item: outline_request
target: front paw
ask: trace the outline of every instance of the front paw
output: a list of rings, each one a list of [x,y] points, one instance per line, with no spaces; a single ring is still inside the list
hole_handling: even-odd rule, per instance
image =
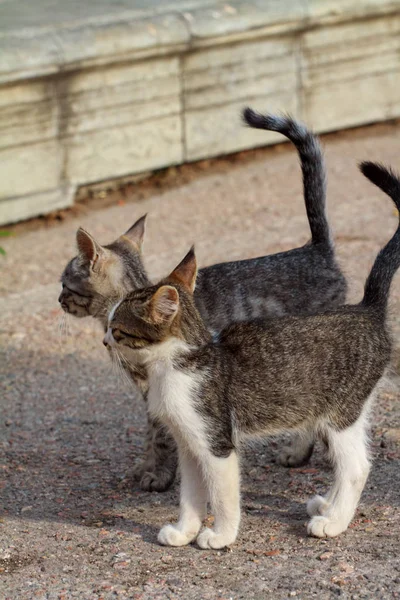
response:
[[[195,537],[197,532],[195,533],[187,533],[180,531],[175,525],[168,524],[163,527],[160,531],[157,538],[159,543],[163,545],[170,546],[183,546],[189,544]]]
[[[154,492],[163,492],[169,489],[173,482],[175,477],[175,470],[165,469],[161,469],[157,470],[151,471],[146,471],[142,476],[140,480],[140,487],[143,491]]]
[[[347,529],[348,524],[340,521],[340,520],[333,519],[323,516],[313,516],[309,522],[307,526],[307,531],[309,535],[322,538],[325,537],[335,537]]]
[[[220,549],[225,547],[231,544],[235,541],[237,534],[219,534],[215,533],[212,529],[206,528],[198,535],[197,539],[197,543],[201,549]]]
[[[131,468],[130,468],[126,474],[126,477],[140,482],[145,473],[154,470],[154,461],[146,460],[136,464]]]

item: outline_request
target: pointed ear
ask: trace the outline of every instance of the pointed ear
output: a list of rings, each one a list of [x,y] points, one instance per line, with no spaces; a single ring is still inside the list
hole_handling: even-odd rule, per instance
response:
[[[79,228],[76,235],[76,239],[79,252],[94,266],[97,261],[104,253],[102,248],[95,240],[91,235],[82,228]]]
[[[145,215],[138,219],[127,231],[122,237],[128,238],[129,241],[133,243],[137,246],[139,250],[141,250],[143,242],[145,231],[145,227],[147,215],[146,213]]]
[[[194,249],[194,245],[192,247],[184,258],[178,266],[174,270],[170,275],[168,279],[182,285],[189,291],[192,293],[194,292],[197,273],[197,263]]]
[[[179,295],[177,290],[171,286],[166,285],[159,288],[149,302],[149,315],[153,322],[160,324],[171,321],[178,311],[179,305]]]

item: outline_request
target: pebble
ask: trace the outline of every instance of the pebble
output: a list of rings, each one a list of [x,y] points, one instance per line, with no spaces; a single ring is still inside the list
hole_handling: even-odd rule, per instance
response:
[[[330,559],[333,555],[333,552],[324,552],[317,558],[322,561]]]
[[[340,562],[338,566],[340,570],[341,571],[347,574],[350,574],[354,572],[354,566],[350,564],[344,562]]]
[[[74,571],[74,568],[70,566],[64,566],[62,570],[64,571],[62,572],[69,573]]]
[[[392,428],[387,430],[384,434],[383,438],[384,438],[385,442],[390,443],[400,444],[400,428]]]

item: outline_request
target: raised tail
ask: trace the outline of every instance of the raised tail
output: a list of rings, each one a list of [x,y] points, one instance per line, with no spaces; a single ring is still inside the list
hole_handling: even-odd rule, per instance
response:
[[[303,179],[304,200],[312,236],[313,244],[322,243],[332,245],[330,230],[326,215],[326,175],[323,154],[318,138],[302,124],[287,116],[262,115],[246,107],[243,112],[243,119],[249,127],[279,132],[288,138],[295,146],[298,152],[301,164]]]
[[[400,265],[400,220],[395,234],[379,253],[374,263],[365,285],[364,296],[362,302],[365,306],[376,306],[384,310],[387,306],[390,287],[393,277]],[[367,161],[361,163],[359,167],[364,176],[367,178],[384,192],[391,197],[398,211],[400,211],[400,178],[391,170],[379,164]]]

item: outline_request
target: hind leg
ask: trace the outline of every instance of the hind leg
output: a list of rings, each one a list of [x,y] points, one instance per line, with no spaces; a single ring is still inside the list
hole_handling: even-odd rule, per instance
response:
[[[312,454],[315,441],[313,431],[302,431],[294,434],[288,445],[283,447],[276,461],[283,466],[288,467],[298,467],[307,464]]]
[[[325,497],[317,496],[311,499],[307,506],[309,514],[313,515],[307,526],[308,534],[318,537],[334,537],[346,530],[354,514],[370,470],[370,463],[368,459],[367,438],[367,425],[366,410],[353,425],[341,431],[337,431],[327,426],[326,430],[329,452],[334,466],[335,478],[333,486]]]

